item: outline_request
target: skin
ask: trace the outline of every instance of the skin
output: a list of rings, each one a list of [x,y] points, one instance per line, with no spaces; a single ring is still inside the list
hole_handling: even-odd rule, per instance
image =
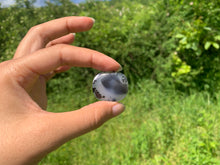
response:
[[[98,70],[105,71],[114,71],[120,69],[120,64],[111,58],[99,52],[92,50],[68,45],[74,41],[74,37],[73,33],[90,30],[94,24],[94,20],[88,17],[65,17],[38,25],[30,29],[29,31],[20,43],[12,60],[7,61],[0,63],[0,84],[1,88],[0,97],[0,159],[0,164],[15,165],[32,164],[36,164],[46,155],[68,141],[99,127],[106,121],[120,114],[125,109],[121,103],[101,101],[86,106],[78,110],[70,111],[62,113],[54,113],[46,111],[47,104],[46,87],[46,82],[56,73],[67,71],[71,67],[91,67]]]

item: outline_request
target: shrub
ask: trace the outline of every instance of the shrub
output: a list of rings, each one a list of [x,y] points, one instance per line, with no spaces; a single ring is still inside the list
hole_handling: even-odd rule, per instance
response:
[[[219,88],[220,69],[218,64],[220,60],[219,56],[220,32],[219,1],[214,1],[206,2],[183,0],[176,1],[172,0],[167,1],[163,0],[149,1],[132,0],[92,1],[88,1],[85,3],[75,4],[68,0],[62,0],[47,2],[45,6],[38,8],[33,6],[33,1],[24,0],[13,6],[8,8],[1,8],[0,17],[1,34],[0,39],[1,43],[0,52],[0,60],[3,61],[11,58],[18,44],[29,28],[37,24],[57,18],[72,15],[88,16],[96,18],[96,22],[92,30],[88,32],[83,32],[76,35],[75,45],[89,48],[97,50],[106,54],[117,60],[123,67],[123,71],[127,76],[130,84],[135,85],[138,79],[152,79],[161,84],[173,84],[179,89],[186,91],[192,89],[214,91]],[[49,84],[49,91],[52,91],[55,84],[59,86],[64,83],[60,80],[64,78],[69,79],[74,78],[80,80],[65,84],[65,89],[77,86],[80,87],[90,86],[92,77],[98,72],[91,69],[82,69],[76,68],[64,74],[56,76],[54,81]]]

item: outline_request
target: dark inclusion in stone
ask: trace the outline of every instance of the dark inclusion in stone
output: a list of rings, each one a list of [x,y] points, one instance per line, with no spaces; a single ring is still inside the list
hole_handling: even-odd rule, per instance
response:
[[[114,93],[119,95],[126,94],[128,92],[128,88],[127,84],[122,84],[118,77],[115,75],[109,75],[111,76],[106,76],[101,79],[101,82],[104,87],[108,90],[110,90]]]
[[[96,96],[98,99],[105,98],[105,96],[103,96],[98,92],[99,91],[95,89],[97,88],[93,88],[93,92]]]

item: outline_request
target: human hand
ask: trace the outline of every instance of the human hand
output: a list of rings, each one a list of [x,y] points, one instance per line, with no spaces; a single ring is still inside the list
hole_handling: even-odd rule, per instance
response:
[[[118,103],[102,101],[91,104],[75,111],[60,113],[54,113],[45,111],[47,106],[46,87],[46,81],[50,79],[54,74],[68,70],[71,66],[80,67],[91,67],[103,71],[115,71],[120,69],[120,65],[113,59],[103,54],[93,50],[67,45],[73,42],[74,38],[73,32],[77,32],[86,31],[93,27],[94,20],[88,17],[67,17],[55,20],[31,28],[19,45],[13,59],[0,63],[0,84],[1,88],[0,99],[0,160],[0,164],[14,165],[21,164],[37,164],[45,155],[54,150],[69,140],[88,132],[98,127],[109,119],[118,115],[124,110],[124,106]]]

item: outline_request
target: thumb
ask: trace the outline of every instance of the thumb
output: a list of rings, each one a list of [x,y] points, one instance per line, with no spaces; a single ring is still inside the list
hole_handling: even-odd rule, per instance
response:
[[[52,144],[57,144],[57,148],[58,147],[67,141],[71,139],[86,133],[101,126],[103,123],[112,118],[118,115],[123,112],[125,108],[122,104],[115,102],[100,101],[95,103],[94,103],[84,107],[78,110],[70,112],[58,113],[49,113],[49,117],[47,114],[46,124],[47,122],[47,130],[48,128],[47,134],[49,139]]]

